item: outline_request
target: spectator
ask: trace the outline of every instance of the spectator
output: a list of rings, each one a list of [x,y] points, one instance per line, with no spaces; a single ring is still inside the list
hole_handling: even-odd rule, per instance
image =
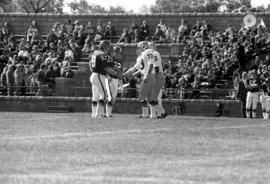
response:
[[[14,73],[14,65],[9,65],[8,68],[8,70],[6,74],[7,84],[8,97],[9,96],[13,96],[15,82]]]
[[[65,29],[67,33],[69,38],[71,38],[75,25],[72,23],[70,19],[67,19],[65,26]]]
[[[86,39],[85,40],[84,46],[83,47],[82,52],[86,53],[90,53],[92,49],[93,41],[93,40],[90,34],[88,34]]]
[[[46,95],[46,91],[45,87],[46,83],[46,66],[45,64],[41,64],[40,68],[37,73],[37,77],[38,89],[36,96],[44,96]]]
[[[39,35],[39,31],[37,23],[35,20],[33,20],[31,25],[30,26],[27,31],[27,41],[29,42],[33,40]]]
[[[58,40],[58,38],[53,29],[52,29],[51,33],[48,34],[47,38],[47,42],[48,44],[53,43],[55,46],[57,44]]]
[[[1,82],[0,80],[1,84],[2,90],[2,95],[6,96],[7,94],[7,76],[6,75],[8,66],[7,68],[7,66],[5,67],[4,68],[1,74],[1,75],[0,79],[1,77]]]
[[[124,27],[123,32],[120,38],[117,43],[122,43],[122,42],[126,43],[130,43],[131,42],[131,38],[127,29],[125,28]]]
[[[53,27],[52,30],[57,37],[61,36],[60,35],[60,31],[61,33],[62,31],[60,27],[60,23],[58,22],[56,22]]]
[[[63,58],[64,60],[65,54],[65,49],[64,42],[60,40],[58,40],[57,49],[57,54],[58,62],[62,62]]]
[[[87,37],[89,34],[92,39],[93,39],[95,34],[95,29],[91,22],[88,22],[85,28],[84,33]]]
[[[10,27],[8,23],[9,22],[4,22],[4,25],[1,30],[1,40],[4,41],[8,41],[8,39],[11,33]]]
[[[65,58],[68,57],[69,57],[73,60],[71,61],[74,61],[74,54],[72,49],[69,43],[67,46],[66,44],[65,53]]]
[[[60,68],[59,63],[55,62],[53,65],[53,69],[55,73],[56,78],[57,77],[61,77],[61,72]]]
[[[64,67],[61,73],[61,76],[65,78],[73,78],[74,74],[70,67],[71,66],[67,66],[65,69]]]
[[[141,41],[142,40],[143,42],[146,38],[150,36],[150,31],[149,24],[148,26],[146,20],[143,20],[142,24],[140,28]]]
[[[80,45],[77,43],[75,42],[71,44],[70,45],[73,52],[74,63],[75,62],[79,62],[79,60],[81,57],[82,53],[82,49]]]
[[[56,82],[55,81],[56,76],[56,72],[53,67],[53,65],[49,65],[48,69],[45,73],[45,77],[46,83],[48,86],[48,88],[47,95],[51,96],[54,91]]]
[[[160,26],[157,26],[157,28],[154,35],[154,41],[157,42],[164,42],[165,39],[165,35],[163,31],[162,31]]]
[[[104,27],[101,23],[99,19],[98,24],[96,28],[96,34],[94,40],[94,42],[98,42],[102,40],[103,40],[104,32]]]
[[[177,42],[176,41],[176,34],[174,29],[169,25],[168,26],[168,27],[166,31],[165,32],[165,38],[166,42],[173,43]]]
[[[47,67],[52,64],[55,58],[54,56],[53,58],[53,53],[52,52],[48,52],[47,56],[44,62],[44,65]]]
[[[25,70],[24,65],[20,64],[18,64],[16,69],[14,73],[15,82],[16,88],[15,95],[17,96],[22,95],[20,96],[25,96]]]
[[[181,19],[181,23],[178,29],[177,39],[177,43],[180,43],[183,39],[184,41],[184,36],[186,35],[188,28],[184,20],[185,19]]]
[[[130,32],[134,32],[137,28],[139,31],[139,26],[134,22],[132,22],[132,23],[129,30]]]
[[[160,19],[160,21],[158,25],[156,26],[161,28],[160,29],[164,34],[167,29],[167,27],[163,19]]]
[[[20,58],[18,59],[26,63],[29,61],[30,61],[30,54],[28,50],[27,48],[26,50],[26,46],[22,46],[19,50],[18,57]]]
[[[39,50],[37,45],[33,45],[32,50],[30,54],[31,57],[34,58],[38,55],[41,55],[41,52]]]
[[[115,32],[115,28],[112,24],[110,20],[105,27],[104,34],[104,39],[111,40],[112,38],[113,37],[114,37],[116,33]]]
[[[247,91],[247,86],[246,88],[247,84],[247,72],[243,72],[242,74],[242,78],[240,81],[240,76],[239,74],[234,77],[235,81],[238,82],[236,94],[236,96],[239,100],[240,98],[241,103],[241,107],[242,115],[243,118],[246,118],[246,107]]]
[[[197,33],[195,32],[200,32],[200,26],[201,28],[200,22],[198,19],[194,25],[193,25],[190,33],[190,37],[192,37]]]

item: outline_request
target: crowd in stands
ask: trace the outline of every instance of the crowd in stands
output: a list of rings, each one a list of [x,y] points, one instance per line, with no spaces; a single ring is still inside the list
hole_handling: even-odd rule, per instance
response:
[[[150,34],[150,27],[144,19],[140,26],[133,22],[129,28],[124,28],[121,35],[117,35],[113,23],[109,21],[104,25],[100,21],[95,25],[89,21],[85,26],[78,21],[56,22],[52,28],[50,33],[44,39],[40,32],[38,23],[34,20],[24,34],[24,36],[21,40],[17,40],[10,28],[8,22],[5,22],[1,30],[0,41],[1,46],[0,53],[0,61],[1,83],[4,95],[25,95],[25,86],[32,86],[33,91],[37,85],[35,93],[38,95],[44,95],[44,86],[49,89],[48,96],[55,90],[55,77],[64,77],[73,78],[73,73],[70,66],[72,62],[78,62],[83,53],[90,53],[93,49],[96,43],[104,39],[112,41],[116,39],[115,43],[136,43],[144,40],[159,43],[184,43],[184,48],[181,52],[178,57],[170,58],[169,62],[165,66],[166,83],[163,88],[170,89],[195,89],[190,95],[189,98],[198,98],[201,93],[197,89],[204,88],[214,88],[219,86],[219,84],[224,85],[224,81],[232,81],[233,73],[246,71],[255,64],[258,68],[258,73],[264,73],[264,76],[269,76],[270,66],[269,56],[265,57],[269,52],[269,39],[265,35],[265,29],[259,24],[255,30],[251,30],[243,25],[238,30],[229,24],[225,30],[214,32],[211,25],[208,24],[207,20],[197,21],[193,26],[189,27],[184,19],[181,20],[178,29],[173,28],[161,18],[156,27],[154,34]],[[170,94],[165,94],[165,96],[170,96]],[[181,97],[186,97],[183,93]]]
[[[225,31],[213,32],[205,20],[203,23],[196,22],[193,26],[190,32],[190,39],[185,40],[185,46],[182,52],[176,60],[170,62],[165,71],[166,75],[166,79],[165,88],[182,89],[194,89],[194,90],[187,98],[198,98],[200,95],[200,89],[205,88],[217,88],[222,87],[233,88],[233,76],[235,72],[241,73],[246,72],[252,67],[256,67],[259,75],[261,76],[262,82],[269,81],[270,63],[269,57],[270,51],[270,39],[265,32],[264,28],[260,25],[253,31],[242,25],[238,31],[229,24]]]

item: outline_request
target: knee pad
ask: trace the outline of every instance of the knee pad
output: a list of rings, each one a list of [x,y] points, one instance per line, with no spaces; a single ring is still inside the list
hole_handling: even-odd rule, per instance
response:
[[[103,99],[102,99],[98,101],[98,104],[103,105],[105,104],[103,103],[105,103]]]
[[[158,101],[151,101],[148,103],[152,106],[158,105]]]
[[[264,107],[262,110],[263,113],[267,111],[266,110]]]
[[[107,101],[106,104],[108,106],[112,106],[114,104],[110,101]]]
[[[91,104],[93,106],[97,106],[97,102],[96,101],[92,101]]]
[[[147,105],[148,105],[146,100],[142,100],[144,101],[140,101],[142,107],[147,107]]]

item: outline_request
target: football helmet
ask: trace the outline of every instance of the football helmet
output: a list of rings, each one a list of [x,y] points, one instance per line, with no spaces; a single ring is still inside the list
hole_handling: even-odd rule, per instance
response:
[[[154,50],[156,50],[156,46],[154,42],[149,42],[148,45],[149,45],[148,48]]]
[[[141,53],[142,52],[147,49],[148,49],[149,45],[148,46],[148,42],[144,41],[142,41],[138,43],[137,46],[137,52],[136,50],[137,55],[140,55]]]
[[[112,47],[110,42],[106,40],[102,40],[99,44],[99,49],[102,51],[107,54],[110,54],[112,50]]]

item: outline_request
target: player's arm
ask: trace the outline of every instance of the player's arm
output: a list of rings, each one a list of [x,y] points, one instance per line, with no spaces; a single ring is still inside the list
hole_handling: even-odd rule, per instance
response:
[[[89,68],[92,73],[93,71],[93,67],[95,67],[96,61],[96,57],[92,55],[90,58],[89,64]]]
[[[105,71],[110,75],[120,79],[124,78],[123,77],[123,73],[122,72],[118,72],[111,67],[105,67]]]
[[[134,77],[136,77],[140,75],[141,74],[141,70],[138,70],[131,75]]]
[[[139,70],[140,70],[141,66],[141,65],[143,61],[141,58],[137,58],[135,65],[129,69],[124,73],[127,75],[132,75]]]

